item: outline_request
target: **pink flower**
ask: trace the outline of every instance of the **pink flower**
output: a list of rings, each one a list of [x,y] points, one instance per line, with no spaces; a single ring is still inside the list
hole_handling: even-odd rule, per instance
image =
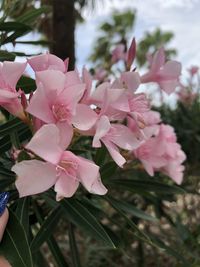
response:
[[[183,177],[183,173],[184,167],[182,164],[186,158],[185,153],[181,149],[180,145],[176,141],[176,136],[172,127],[168,125],[160,124],[159,131],[156,136],[152,137],[142,144],[138,149],[134,150],[134,154],[142,163],[149,175],[153,176],[155,171],[160,171],[164,173],[173,179],[177,184],[181,184]]]
[[[64,73],[67,72],[67,66],[63,60],[62,60],[56,56],[52,54],[47,53],[42,55],[36,56],[34,56],[28,59],[27,60],[29,64],[35,72],[47,70],[58,70]]]
[[[44,125],[44,126],[38,130],[26,147],[30,151],[41,158],[46,161],[34,160],[23,161],[14,165],[12,169],[17,175],[16,186],[21,197],[37,194],[47,190],[53,186],[57,194],[57,201],[65,197],[71,197],[76,191],[80,183],[90,192],[96,194],[104,194],[108,191],[101,182],[99,171],[99,167],[91,161],[75,155],[71,151],[64,151],[61,142],[62,142],[59,130],[54,124]],[[67,135],[65,138],[68,139]]]
[[[72,71],[65,74],[59,71],[53,70],[48,70],[44,71],[36,72],[36,77],[37,89],[34,94],[27,109],[27,111],[35,117],[46,123],[53,123],[57,125],[64,136],[66,131],[70,132],[72,138],[72,124],[81,130],[86,130],[92,127],[96,120],[96,114],[90,107],[83,104],[78,104],[83,95],[85,87],[85,83],[82,83],[76,71]],[[70,143],[71,139],[70,139],[66,145]]]
[[[112,52],[112,62],[115,63],[119,61],[120,60],[124,60],[126,59],[126,55],[125,48],[124,44],[118,44]]]
[[[20,91],[16,92],[16,86],[17,82],[24,71],[26,67],[26,63],[22,63],[10,62],[5,61],[4,63],[0,63],[0,105],[13,115],[25,120],[25,115],[19,98],[21,94],[21,92]]]
[[[93,147],[101,147],[101,143],[102,141],[107,148],[114,161],[121,167],[123,166],[123,165],[126,161],[124,157],[120,154],[118,147],[119,147],[126,150],[131,150],[137,148],[140,144],[140,143],[134,135],[129,129],[129,128],[121,124],[110,124],[110,122],[107,116],[103,115],[102,115],[96,124],[94,137],[93,140]]]
[[[164,49],[160,48],[155,54],[153,57],[151,64],[150,70],[145,74],[141,76],[141,82],[143,83],[154,82],[158,83],[162,90],[163,90],[168,94],[172,93],[178,85],[179,83],[179,77],[181,74],[181,65],[179,62],[175,61],[169,61],[165,62],[165,58]]]

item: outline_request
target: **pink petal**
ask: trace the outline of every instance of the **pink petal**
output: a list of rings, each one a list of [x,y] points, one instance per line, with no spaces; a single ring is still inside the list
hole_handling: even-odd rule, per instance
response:
[[[95,183],[98,178],[100,174],[99,173],[99,166],[98,166],[95,164],[93,162],[81,157],[77,157],[78,159],[78,175],[81,182],[84,187],[90,192],[92,192],[92,187],[94,183]]]
[[[83,103],[87,103],[89,100],[91,94],[92,84],[92,77],[86,68],[84,66],[82,74],[83,78],[82,76],[83,82],[84,82],[86,86],[85,91],[83,97],[81,101]]]
[[[136,72],[123,72],[121,76],[121,80],[125,83],[130,93],[131,91],[131,93],[135,92],[138,87],[139,87],[140,83],[140,77],[138,73]]]
[[[136,138],[131,130],[127,127],[123,125],[117,124],[112,124],[112,129],[109,133],[109,140],[116,144],[118,146],[122,148],[127,150],[131,150],[135,149],[141,145],[141,141],[140,141]],[[113,135],[112,133],[113,130]]]
[[[80,79],[78,71],[74,70],[76,71],[70,71],[66,72],[65,77],[66,77],[65,82],[65,87],[72,86],[78,84],[82,83],[81,82],[81,79]]]
[[[83,95],[85,88],[85,84],[81,83],[80,84],[72,85],[64,89],[61,93],[58,98],[60,101],[60,102],[70,106],[73,107],[74,112],[75,114],[75,109],[78,102],[79,102]]]
[[[30,65],[35,72],[40,71],[51,69],[52,70],[60,70],[61,72],[65,72],[65,68],[66,68],[64,63],[61,59],[56,56],[52,54],[48,54],[47,52],[47,54],[31,57],[31,58],[27,60]]]
[[[30,160],[28,161],[23,161],[14,165],[12,169],[17,175],[16,186],[19,192],[21,198],[22,197],[37,194],[43,192],[47,190],[52,186],[54,185],[57,179],[56,174],[56,167],[48,163],[39,161],[37,160]]]
[[[165,55],[164,48],[160,48],[155,54],[153,57],[152,63],[151,66],[151,72],[155,73],[164,65],[165,61]]]
[[[48,99],[46,96],[42,85],[40,84],[35,92],[35,93],[31,99],[30,103],[27,108],[26,111],[37,118],[47,123],[50,123],[55,122],[55,118],[54,117],[48,101]]]
[[[141,160],[142,163],[146,171],[150,176],[154,176],[154,170],[150,162],[149,162],[145,160]]]
[[[73,129],[72,125],[70,125],[66,122],[59,122],[55,125],[57,126],[59,130],[60,138],[59,146],[64,150],[68,147],[71,142],[73,135]]]
[[[36,72],[36,81],[37,85],[41,83],[43,84],[44,90],[48,92],[50,90],[57,90],[55,91],[60,92],[64,89],[65,83],[65,78],[66,80],[65,74],[62,73],[62,72],[54,70],[43,70],[45,71]]]
[[[110,98],[108,98],[113,100],[109,102],[111,102],[111,106],[116,109],[124,112],[129,112],[130,110],[128,98],[126,92],[125,94],[125,90],[119,89],[113,89],[115,90],[110,89],[109,91],[109,95],[112,95],[112,99],[110,96]]]
[[[77,190],[79,185],[79,181],[73,177],[68,176],[68,175],[63,172],[61,176],[60,176],[55,184],[55,185],[54,189],[56,193],[57,191],[56,200],[58,201],[65,197],[68,198],[72,197]]]
[[[105,93],[108,88],[110,88],[110,83],[106,82],[105,82],[101,84],[100,84],[92,94],[91,99],[92,97],[92,100],[98,103],[100,103],[104,101]]]
[[[104,143],[110,154],[113,159],[119,167],[123,167],[123,166],[126,161],[124,157],[119,153],[119,150],[116,145],[115,145],[107,140],[103,139],[102,142]]]
[[[111,126],[109,121],[108,117],[103,115],[102,117],[101,115],[101,117],[97,123],[96,130],[96,132],[94,136],[92,146],[95,147],[101,147],[100,139],[105,136],[108,132]]]
[[[181,68],[181,63],[180,63],[176,61],[170,61],[166,62],[166,63],[161,70],[160,69],[159,75],[161,75],[165,78],[177,78],[181,75],[181,71],[182,67]]]
[[[162,80],[164,81],[159,81],[160,88],[168,94],[170,94],[174,92],[176,88],[179,84],[180,83],[176,80]]]
[[[10,102],[14,99],[15,99],[19,97],[20,93],[16,92],[9,91],[5,89],[0,89],[0,103],[5,103]]]
[[[40,157],[49,162],[53,164],[57,164],[59,161],[61,157],[63,152],[60,146],[60,133],[58,128],[53,124],[49,124],[41,127],[35,134],[31,140],[26,146],[26,148],[30,150]]]
[[[18,98],[14,98],[16,99],[13,99],[6,103],[2,103],[1,106],[5,108],[7,111],[15,116],[20,118],[22,120],[26,120],[26,117],[24,113],[23,108],[19,99]]]
[[[88,130],[96,123],[98,116],[95,111],[90,108],[89,106],[82,104],[78,104],[76,107],[76,113],[72,120],[72,124],[78,129],[83,131]]]
[[[108,190],[107,189],[103,184],[100,177],[98,177],[95,182],[94,182],[92,186],[91,193],[95,194],[102,195],[106,194]]]
[[[26,63],[22,63],[12,62],[5,61],[3,64],[2,69],[2,75],[4,79],[4,80],[10,87],[15,88],[17,82],[23,73],[26,67]]]

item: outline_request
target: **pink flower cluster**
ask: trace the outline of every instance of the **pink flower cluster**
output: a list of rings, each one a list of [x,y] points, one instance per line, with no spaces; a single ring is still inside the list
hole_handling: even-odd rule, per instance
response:
[[[93,140],[91,146],[96,149],[104,144],[114,161],[121,167],[127,162],[122,150],[127,150],[140,160],[149,174],[153,175],[154,171],[161,171],[168,175],[177,183],[181,184],[184,169],[182,165],[185,156],[176,140],[172,127],[161,124],[159,114],[150,110],[149,102],[145,94],[136,92],[141,83],[156,82],[168,93],[173,91],[179,78],[181,68],[178,62],[171,61],[165,62],[163,49],[160,49],[153,58],[150,70],[142,76],[136,71],[126,71],[117,79],[111,82],[103,82],[94,89],[91,75],[84,67],[81,78],[77,70],[68,71],[67,63],[55,56],[50,54],[41,55],[30,58],[27,63],[12,63],[4,62],[0,69],[0,105],[14,115],[32,124],[34,131],[32,138],[25,148],[32,156],[32,160],[26,160],[16,163],[12,169],[17,175],[16,185],[21,197],[41,193],[54,186],[58,201],[64,197],[71,197],[76,191],[80,183],[91,193],[102,195],[108,192],[101,180],[98,166],[92,161],[76,155],[69,150],[76,132],[85,136],[91,136]],[[31,66],[35,73],[37,89],[29,100],[24,100],[24,94],[21,90],[17,92],[15,87],[18,80],[25,70],[26,64]],[[127,58],[130,67],[135,57],[135,46],[133,42]]]

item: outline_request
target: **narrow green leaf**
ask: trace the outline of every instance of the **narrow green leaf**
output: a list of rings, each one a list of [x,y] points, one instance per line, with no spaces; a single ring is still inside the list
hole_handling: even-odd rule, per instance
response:
[[[12,119],[3,124],[0,125],[0,137],[10,134],[17,131],[17,130],[22,129],[26,127],[27,127],[22,121],[17,118],[13,118],[15,119]]]
[[[72,223],[69,223],[68,232],[69,230],[69,240],[71,252],[71,256],[73,265],[73,267],[81,267],[80,258],[77,246],[77,243],[75,238],[74,227]]]
[[[3,255],[10,263],[13,267],[33,267],[32,257],[31,254],[27,240],[24,229],[23,228],[19,221],[12,211],[10,210],[9,222],[8,222],[4,235],[3,239],[0,245],[0,255]]]
[[[37,8],[33,8],[22,15],[15,20],[18,22],[29,24],[36,21],[39,16],[50,11],[50,7],[46,6],[44,6],[40,8],[35,9]]]
[[[6,61],[14,61],[16,56],[15,54],[4,50],[0,50],[0,60],[1,62]]]
[[[2,44],[7,44],[5,43],[15,42],[16,39],[23,36],[32,30],[30,29],[32,28],[28,29],[27,29],[16,31],[12,34],[11,34],[3,40],[2,41],[1,45]]]
[[[40,40],[36,41],[17,41],[14,43],[19,44],[25,44],[36,45],[49,46],[52,42],[51,41],[43,40]]]
[[[136,237],[141,240],[151,245],[154,245],[149,236],[147,236],[144,232],[140,230],[136,224],[130,219],[126,216],[126,215],[121,209],[116,202],[112,201],[112,199],[110,197],[106,196],[104,196],[104,199],[107,200],[110,205],[125,219],[128,225],[132,228],[134,232],[133,232]]]
[[[0,31],[6,31],[6,32],[26,30],[31,30],[31,27],[30,26],[23,23],[17,22],[16,21],[14,22],[8,21],[10,22],[4,22],[0,23]]]
[[[59,267],[68,267],[68,265],[58,245],[56,241],[52,235],[52,231],[51,234],[48,240],[47,241],[48,246],[56,262]],[[41,209],[38,205],[37,202],[33,202],[33,207],[36,214],[36,216],[38,220],[39,224],[43,225],[44,218]]]
[[[64,213],[69,221],[73,222],[76,225],[88,233],[92,237],[101,241],[107,246],[114,248],[115,248],[115,246],[113,242],[102,226],[90,212],[77,200],[73,199],[65,199],[60,203],[62,204]]]
[[[12,146],[12,143],[9,135],[7,135],[1,138],[0,139],[0,155],[4,154],[5,152],[10,150]],[[28,139],[32,136],[32,134],[27,126],[25,126],[25,127],[21,129],[17,132],[20,142],[22,142]]]
[[[109,179],[114,175],[118,168],[115,162],[107,162],[106,164],[101,167],[100,171],[102,179],[102,180]]]
[[[102,147],[97,149],[94,159],[95,163],[100,166],[103,165],[104,161],[105,162],[107,151],[106,147],[103,145]]]
[[[26,197],[19,199],[17,202],[17,207],[15,213],[18,218],[20,223],[23,225],[25,232],[28,238],[29,236],[29,211],[30,197]]]
[[[107,183],[113,186],[118,188],[136,192],[140,191],[153,192],[160,194],[167,194],[165,195],[172,194],[182,194],[186,192],[180,187],[174,185],[170,185],[155,181],[146,180],[126,179],[112,179],[107,182]]]
[[[58,207],[53,210],[41,226],[41,227],[37,234],[33,240],[31,244],[31,251],[35,252],[36,250],[40,249],[41,245],[46,241],[47,241],[50,236],[51,236],[54,229],[57,225],[61,216],[61,207]]]
[[[111,197],[108,198],[113,201],[111,202],[116,204],[114,205],[117,205],[120,210],[121,208],[121,210],[130,214],[138,218],[145,220],[153,221],[157,221],[157,218],[153,217],[150,215],[149,215],[143,211],[135,207],[131,204],[127,202],[119,200],[117,200]]]
[[[59,267],[69,267],[69,266],[66,261],[56,241],[53,237],[50,237],[47,243],[48,243],[48,245],[53,256],[58,266]]]

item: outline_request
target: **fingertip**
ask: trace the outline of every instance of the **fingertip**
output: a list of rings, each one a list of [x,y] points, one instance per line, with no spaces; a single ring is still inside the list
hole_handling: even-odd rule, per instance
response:
[[[4,232],[9,218],[9,213],[7,207],[4,212],[0,218],[0,243],[3,237]]]

